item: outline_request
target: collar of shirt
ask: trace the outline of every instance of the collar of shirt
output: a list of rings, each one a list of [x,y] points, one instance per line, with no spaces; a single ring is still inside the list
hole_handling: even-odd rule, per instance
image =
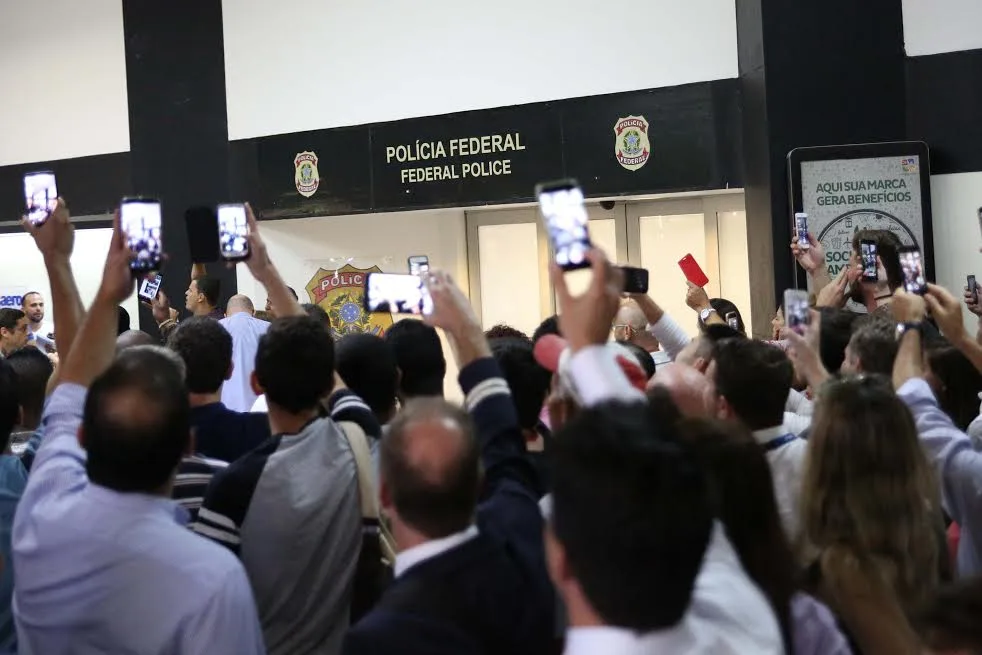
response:
[[[215,308],[205,316],[217,320],[221,320],[225,318],[225,314],[221,309]]]
[[[119,514],[132,514],[136,515],[156,513],[173,521],[179,525],[186,525],[190,516],[187,510],[168,498],[139,493],[122,493],[93,483],[89,483],[83,493],[95,503],[102,506],[111,506],[119,510]]]
[[[401,576],[405,571],[414,566],[439,555],[478,536],[478,528],[473,525],[467,529],[440,539],[432,540],[408,549],[397,554],[394,569],[395,578]]]

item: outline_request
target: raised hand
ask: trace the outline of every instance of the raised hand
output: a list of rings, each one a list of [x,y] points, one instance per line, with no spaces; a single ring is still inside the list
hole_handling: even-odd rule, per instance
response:
[[[953,342],[957,342],[966,338],[967,334],[964,325],[962,307],[958,300],[944,288],[933,284],[928,284],[928,290],[924,297],[925,302],[938,326],[946,338]]]
[[[168,299],[163,290],[158,290],[155,299],[150,303],[152,310],[153,316],[158,325],[168,320],[177,318],[178,313],[176,309],[172,309]]]
[[[686,305],[698,313],[711,307],[710,301],[707,293],[705,289],[687,281]]]
[[[247,241],[249,245],[249,255],[245,262],[248,269],[257,280],[262,282],[273,267],[265,244],[261,237],[255,216],[249,203],[245,203],[245,208],[248,230]]]
[[[917,322],[924,320],[927,308],[925,299],[921,295],[908,293],[903,287],[899,287],[893,296],[893,300],[890,306],[895,319],[900,323]]]
[[[457,286],[449,274],[442,271],[431,271],[423,275],[424,283],[429,291],[433,303],[432,311],[423,317],[424,322],[434,327],[438,327],[451,334],[461,334],[469,330],[476,329],[480,330],[480,324],[468,299]]]
[[[610,264],[602,250],[593,247],[587,254],[586,258],[591,263],[592,277],[590,285],[582,295],[574,297],[570,292],[565,280],[563,270],[553,261],[550,266],[550,275],[558,297],[560,331],[568,341],[571,351],[575,352],[590,345],[606,343],[614,317],[618,309],[623,286],[623,272]]]
[[[809,242],[809,248],[804,249],[800,247],[798,237],[794,236],[791,243],[791,248],[793,255],[801,267],[810,274],[824,267],[826,255],[822,244],[809,232],[808,236]]]
[[[130,265],[135,255],[127,246],[120,228],[120,219],[118,208],[113,217],[113,230],[104,270],[102,283],[99,290],[100,295],[118,305],[132,294],[134,289],[134,278]]]
[[[47,220],[41,226],[36,226],[29,221],[26,216],[22,217],[21,221],[26,231],[31,234],[39,250],[45,258],[62,258],[67,260],[72,253],[74,244],[74,229],[70,219],[70,214],[63,199],[58,197],[53,203],[53,208]]]

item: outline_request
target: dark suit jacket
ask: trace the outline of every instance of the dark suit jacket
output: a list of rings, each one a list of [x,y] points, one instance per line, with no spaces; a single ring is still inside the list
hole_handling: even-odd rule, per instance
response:
[[[535,473],[525,456],[525,445],[508,388],[493,358],[475,361],[459,373],[481,444],[486,483],[485,494],[476,512],[479,536],[409,569],[393,582],[376,607],[348,632],[343,651],[347,655],[391,654],[408,655],[524,655],[540,655],[555,652],[555,596],[546,571],[542,537],[543,521],[536,499]]]

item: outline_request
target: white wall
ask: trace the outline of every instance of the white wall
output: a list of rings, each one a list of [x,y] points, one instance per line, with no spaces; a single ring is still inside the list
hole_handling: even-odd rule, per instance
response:
[[[499,0],[490,4],[464,0],[423,0],[417,3],[376,0],[335,0],[329,3],[300,0],[227,0],[223,1],[226,80],[230,139],[342,126],[736,77],[738,73],[735,4],[733,0],[623,0],[614,3],[591,0]]]
[[[53,319],[50,288],[42,257],[29,234],[22,232],[0,234],[0,295],[6,295],[9,291],[23,293],[30,291],[39,291],[44,295],[46,302],[46,322]],[[88,309],[101,283],[103,270],[111,236],[111,228],[85,229],[77,228],[75,232],[75,244],[71,261],[72,267],[83,304]],[[138,302],[135,294],[122,304],[129,312],[132,328],[139,328]]]
[[[931,176],[935,271],[937,282],[961,298],[967,275],[974,274],[982,284],[982,255],[979,251],[982,241],[977,213],[982,204],[982,172]],[[977,323],[974,316],[965,311],[965,322],[971,333],[975,333]]]
[[[129,151],[129,138],[122,5],[121,0],[3,0],[0,4],[0,109],[0,166],[4,165]]]
[[[407,258],[412,255],[428,254],[432,268],[448,271],[466,294],[468,287],[465,222],[463,210],[428,211],[319,218],[309,218],[261,222],[260,230],[270,255],[288,284],[298,292],[302,302],[309,302],[304,288],[319,268],[332,269],[351,257],[354,267],[367,268],[377,264],[384,272],[407,273]],[[244,265],[238,265],[237,270],[238,292],[250,296],[257,306],[263,306],[266,298],[265,290],[252,277]],[[461,398],[452,354],[444,341],[444,350],[448,365],[445,389],[448,398]]]
[[[906,51],[909,56],[925,55],[982,48],[982,0],[903,0],[904,32]]]

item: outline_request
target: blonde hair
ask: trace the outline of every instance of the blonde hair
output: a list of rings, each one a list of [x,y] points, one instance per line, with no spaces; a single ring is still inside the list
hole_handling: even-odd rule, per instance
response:
[[[801,490],[802,537],[808,545],[822,551],[832,549],[849,551],[864,571],[882,580],[895,594],[900,606],[908,612],[930,596],[938,582],[942,530],[938,484],[918,439],[916,427],[910,411],[895,394],[887,378],[880,376],[862,376],[833,381],[822,389],[815,414]]]

